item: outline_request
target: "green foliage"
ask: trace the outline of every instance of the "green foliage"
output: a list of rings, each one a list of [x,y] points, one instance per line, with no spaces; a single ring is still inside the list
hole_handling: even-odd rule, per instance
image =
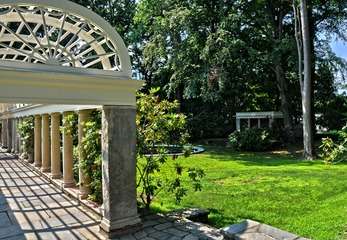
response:
[[[338,141],[334,142],[335,141],[328,137],[327,138],[323,138],[320,147],[319,147],[321,152],[320,156],[324,161],[327,164],[335,164],[347,160],[347,126],[345,126],[341,130],[337,132],[338,137]]]
[[[34,142],[34,118],[32,117],[26,117],[26,119],[25,117],[20,125],[19,123],[18,130],[20,135],[23,142],[23,150],[27,155],[33,154]]]
[[[64,116],[62,121],[62,125],[60,128],[62,134],[67,133],[71,135],[73,139],[73,145],[76,146],[78,145],[78,116],[76,113],[72,112],[65,116]]]
[[[346,182],[347,164],[343,163],[338,165],[326,165],[321,161],[304,161],[299,155],[286,152],[276,153],[255,153],[235,152],[227,148],[206,146],[206,152],[182,159],[182,165],[186,168],[202,166],[207,176],[202,179],[203,188],[201,192],[197,192],[187,195],[178,206],[172,198],[164,192],[160,193],[152,205],[153,208],[165,213],[184,208],[196,207],[210,210],[209,223],[215,227],[219,228],[238,223],[245,219],[255,219],[263,223],[291,232],[309,239],[320,240],[334,240],[341,239],[346,230],[347,217],[346,212],[347,201]],[[171,165],[161,169],[160,175],[164,176],[171,173]],[[189,181],[186,175],[183,180]]]
[[[182,146],[187,143],[188,134],[186,128],[186,117],[182,114],[178,113],[179,104],[177,101],[171,102],[164,100],[160,100],[157,94],[160,89],[152,89],[148,95],[140,93],[137,102],[137,107],[138,111],[136,120],[137,126],[137,146],[138,162],[137,166],[138,174],[138,181],[137,185],[142,202],[148,209],[156,195],[162,191],[166,191],[172,194],[177,202],[181,202],[182,198],[186,195],[188,190],[181,180],[186,171],[180,164],[180,158],[173,157],[172,159],[167,156],[169,145]],[[196,168],[187,169],[187,173],[194,187],[195,191],[201,190],[200,180],[204,175],[203,170]],[[172,164],[173,169],[172,174],[163,178],[157,176],[165,164]]]
[[[90,201],[91,200],[102,204],[102,175],[101,140],[101,111],[94,111],[91,115],[90,120],[84,123],[84,128],[85,136],[82,140],[81,146],[85,154],[85,158],[80,158],[79,166],[84,173],[91,180],[90,189],[91,187],[91,192],[89,196]]]
[[[236,131],[233,133],[229,135],[229,143],[230,147],[234,150],[241,151],[264,151],[268,150],[271,146],[271,135],[269,130],[265,129],[249,128],[251,129],[246,129],[240,132]]]

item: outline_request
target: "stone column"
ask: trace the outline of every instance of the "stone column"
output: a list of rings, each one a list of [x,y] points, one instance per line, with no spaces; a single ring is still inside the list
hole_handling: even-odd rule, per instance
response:
[[[61,178],[61,154],[60,149],[61,145],[60,136],[60,113],[52,113],[51,116],[51,175],[52,179],[56,179]]]
[[[68,132],[64,131],[63,138],[63,175],[64,187],[71,187],[75,186],[75,184],[73,172],[73,140],[71,134]],[[73,112],[64,112],[63,116],[65,117],[71,115],[69,114],[73,114]]]
[[[16,119],[12,118],[14,119],[11,119],[12,125],[12,147],[11,152],[14,153],[15,153],[16,147],[17,138],[15,137],[17,137],[16,130]]]
[[[20,123],[20,118],[16,118],[16,147],[15,151],[19,156],[21,152],[20,149],[20,147],[21,139],[19,131],[19,126],[21,122]]]
[[[90,118],[91,110],[80,110],[78,114],[79,118],[78,127],[79,147],[79,160],[84,159],[85,157],[85,153],[83,149],[82,142],[83,139],[85,135],[84,129],[84,125],[88,120]],[[80,167],[79,169],[79,182],[80,198],[82,199],[86,199],[90,193],[90,180],[89,178]]]
[[[19,128],[17,131],[18,131],[18,135],[19,139],[18,140],[18,149],[20,156],[23,152],[23,141],[21,136],[19,132]],[[19,118],[18,121],[18,128],[23,122],[23,118]]]
[[[12,123],[11,119],[7,119],[7,152],[9,152],[9,154],[12,150]]]
[[[236,130],[240,132],[241,130],[241,122],[240,118],[236,118]]]
[[[102,166],[103,186],[103,218],[100,227],[101,232],[107,235],[107,237],[112,238],[118,235],[135,231],[142,226],[141,221],[137,212],[136,185],[136,125],[135,121],[136,111],[135,107],[127,106],[104,106],[102,116],[102,154],[103,162]]]
[[[4,122],[6,121],[2,120],[1,121],[2,126],[1,131],[1,146],[4,147],[5,145],[4,135],[6,134],[4,134],[5,130],[5,123]]]
[[[42,129],[41,122],[41,116],[39,115],[35,115],[34,130],[34,166],[37,167],[41,167],[42,163],[41,141],[41,127]]]
[[[43,114],[42,117],[42,169],[41,167],[42,172],[49,172],[50,170],[50,153],[51,155],[50,148],[50,136],[49,115],[47,114]]]
[[[3,121],[3,147],[6,148],[8,147],[7,140],[7,136],[8,126],[7,121],[5,118]]]

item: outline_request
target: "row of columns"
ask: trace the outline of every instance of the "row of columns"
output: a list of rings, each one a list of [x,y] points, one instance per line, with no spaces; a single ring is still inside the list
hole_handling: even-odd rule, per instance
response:
[[[142,226],[137,211],[136,184],[136,122],[135,124],[136,110],[134,106],[103,106],[102,113],[102,173],[103,207],[103,217],[100,226],[100,231],[110,238],[135,231]],[[63,178],[64,187],[71,187],[75,185],[73,170],[73,140],[71,135],[68,131],[64,131],[61,138],[60,129],[61,117],[61,113],[56,112],[49,114],[35,115],[34,122],[34,159],[33,164],[43,172],[50,173],[51,179],[56,179]],[[3,119],[1,131],[1,143],[3,147],[7,147],[8,151],[22,153],[23,150],[21,140],[16,130],[18,125],[22,119]],[[78,134],[79,144],[81,144],[84,134],[83,125],[88,119],[90,115],[90,110],[83,110],[79,112]],[[81,199],[87,197],[89,193],[89,180],[80,169],[79,174],[80,182],[79,186]],[[84,158],[85,154],[82,147],[79,147],[79,159]],[[74,112],[64,112],[63,117],[68,116]],[[62,158],[61,157],[61,139],[63,143]]]
[[[22,118],[16,118],[12,119],[2,119],[1,122],[1,137],[0,139],[1,145],[7,149],[7,152],[12,153],[19,154],[21,151],[21,142],[19,134],[17,130],[17,128],[19,124],[22,120]]]
[[[63,146],[63,159],[61,159],[61,136],[60,131],[61,117],[61,113],[56,112],[49,114],[35,115],[34,120],[34,166],[40,169],[43,173],[50,173],[51,179],[59,179],[63,176],[63,184],[65,188],[74,187],[76,184],[74,178],[73,167],[73,140],[70,132],[65,132],[62,134]],[[19,124],[23,121],[23,118],[16,118],[12,119],[2,119],[1,138],[1,145],[6,148],[9,153],[21,154],[23,153],[22,144],[18,129]],[[79,119],[78,123],[79,159],[83,159],[85,156],[84,150],[81,146],[82,140],[84,137],[84,124],[90,117],[91,110],[82,110],[78,112]],[[79,171],[79,187],[81,200],[87,198],[90,192],[89,183],[90,185],[90,180],[80,168]],[[66,117],[74,113],[72,112],[64,112],[62,117]],[[63,162],[63,171],[61,171],[61,166]]]
[[[35,115],[34,126],[34,166],[40,168],[43,173],[50,173],[51,179],[59,179],[63,176],[63,186],[66,188],[74,187],[76,185],[73,170],[73,139],[70,132],[64,131],[62,135],[63,145],[63,151],[62,153],[63,159],[61,159],[61,137],[60,132],[61,114],[57,112],[53,113],[40,115]],[[78,112],[79,119],[78,123],[79,155],[79,159],[84,158],[84,151],[81,146],[82,140],[84,137],[84,124],[90,117],[91,110],[82,110]],[[81,169],[79,169],[79,182],[80,198],[83,199],[87,198],[90,192],[90,188],[89,187],[90,181]],[[63,118],[67,117],[74,112],[63,112]],[[61,173],[61,165],[63,162],[63,170]]]

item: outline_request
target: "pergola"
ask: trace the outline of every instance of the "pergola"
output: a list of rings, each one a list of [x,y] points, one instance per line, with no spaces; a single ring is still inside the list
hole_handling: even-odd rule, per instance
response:
[[[103,211],[101,230],[111,237],[138,228],[141,223],[137,213],[136,190],[136,145],[136,127],[135,123],[136,105],[136,91],[142,86],[142,82],[130,79],[132,71],[128,51],[122,39],[112,26],[90,10],[66,0],[0,0],[0,103],[0,116],[2,120],[1,145],[11,152],[18,153],[22,151],[20,137],[16,130],[16,125],[22,121],[23,117],[35,116],[34,165],[42,171],[51,173],[53,179],[62,177],[65,188],[75,185],[72,174],[72,139],[69,133],[63,133],[63,156],[61,160],[60,145],[61,141],[59,132],[61,117],[73,111],[79,113],[79,139],[83,139],[84,133],[82,125],[88,118],[91,109],[102,109]],[[88,194],[88,181],[80,170],[80,193],[82,198]],[[80,147],[80,157],[84,150]],[[59,171],[63,164],[63,172]]]
[[[248,129],[253,127],[258,128],[264,128],[262,127],[270,128],[272,127],[275,120],[278,119],[283,119],[283,113],[281,112],[277,112],[271,111],[273,112],[237,112],[236,115],[236,129],[237,131],[241,131],[243,125],[241,121],[246,120],[247,122],[246,128],[248,128]],[[251,122],[255,120],[256,121],[255,125]]]

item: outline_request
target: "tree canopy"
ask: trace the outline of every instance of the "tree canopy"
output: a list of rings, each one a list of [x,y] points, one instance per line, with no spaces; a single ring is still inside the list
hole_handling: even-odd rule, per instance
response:
[[[300,120],[302,115],[300,89],[298,70],[298,56],[295,38],[295,23],[292,1],[282,0],[259,0],[255,1],[241,0],[232,1],[218,0],[139,0],[102,1],[96,0],[76,0],[74,1],[90,8],[102,16],[116,28],[125,39],[131,53],[134,71],[138,72],[146,82],[145,92],[154,87],[161,87],[160,97],[182,102],[179,110],[187,114],[189,128],[193,138],[210,137],[226,137],[234,128],[234,116],[236,111],[282,111],[285,115],[285,128],[292,129]],[[343,0],[310,0],[308,4],[309,18],[313,58],[313,83],[314,112],[323,114],[323,119],[320,123],[329,128],[341,127],[343,113],[330,111],[324,106],[326,99],[329,104],[341,101],[337,89],[336,76],[345,76],[346,62],[334,54],[329,43],[336,38],[347,40],[347,2]]]

